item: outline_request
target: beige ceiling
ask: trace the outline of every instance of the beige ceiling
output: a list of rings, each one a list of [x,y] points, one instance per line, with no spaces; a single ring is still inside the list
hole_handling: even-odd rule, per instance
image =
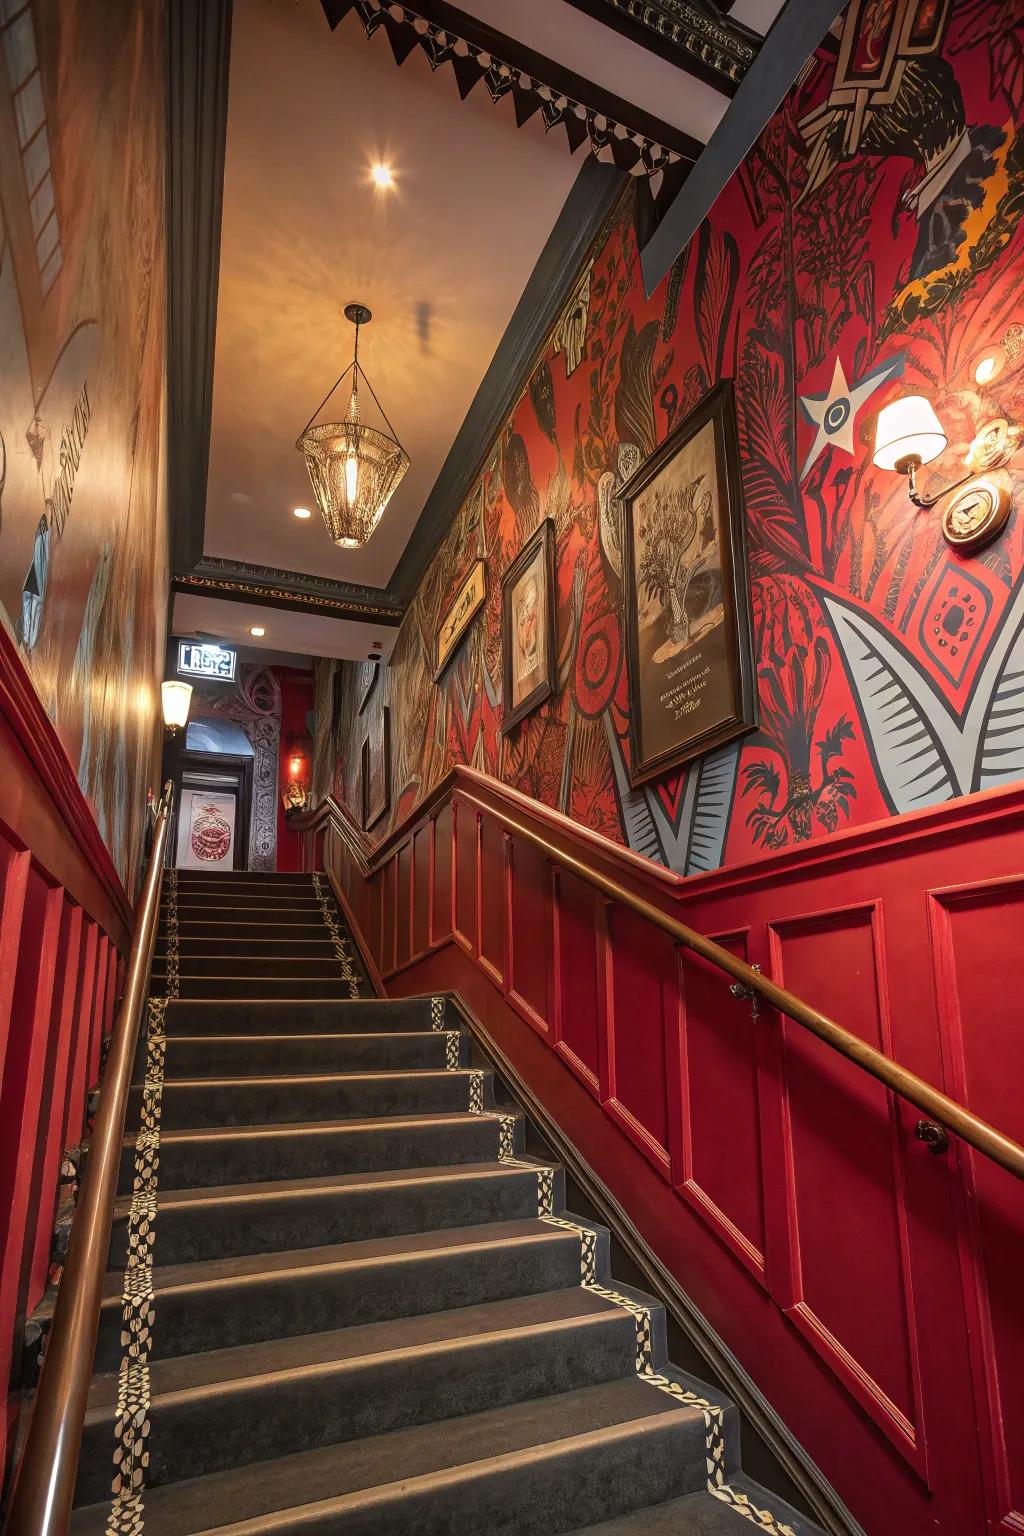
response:
[[[538,117],[518,130],[509,99],[494,107],[482,86],[461,102],[451,70],[433,72],[418,49],[399,70],[383,34],[368,42],[354,14],[331,34],[318,0],[248,0],[234,7],[205,553],[383,587],[387,583],[584,158],[569,155],[563,132],[545,136]],[[332,546],[315,506],[295,437],[351,355],[353,332],[340,310],[351,299],[369,304],[375,317],[361,338],[360,359],[412,460],[411,468],[366,549],[347,553]],[[367,171],[379,159],[395,170],[395,192],[376,192]],[[314,517],[302,524],[290,514],[294,504],[314,505]]]

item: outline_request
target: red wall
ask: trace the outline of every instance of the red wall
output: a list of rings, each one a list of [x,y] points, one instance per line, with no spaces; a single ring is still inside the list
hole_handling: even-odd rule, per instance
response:
[[[1019,297],[1024,276],[1024,12],[1003,0],[968,0],[952,6],[888,0],[849,7],[842,41],[867,84],[859,94],[837,85],[838,36],[818,51],[665,281],[649,299],[644,296],[628,198],[591,254],[578,355],[560,321],[406,614],[386,675],[360,716],[356,669],[349,667],[336,740],[346,743],[344,789],[354,813],[361,741],[385,703],[391,710],[393,814],[373,829],[378,840],[457,762],[469,763],[682,872],[714,867],[1024,776],[1024,733],[1001,731],[987,715],[1024,612],[1024,539],[1018,510],[997,542],[973,559],[957,559],[941,536],[938,516],[914,511],[902,480],[870,463],[877,411],[901,392],[927,394],[948,430],[949,450],[925,472],[930,486],[958,477],[966,444],[990,416],[1024,420],[1024,346]],[[722,376],[734,379],[750,554],[762,730],[701,764],[631,794],[624,780],[631,706],[619,616],[624,602],[614,496],[626,470],[649,453]],[[502,739],[500,577],[543,516],[556,521],[559,691]],[[478,556],[487,559],[488,602],[439,685],[432,683],[434,638],[461,579]],[[816,423],[833,388],[851,404],[844,429],[827,438]],[[915,43],[889,50],[890,29],[916,18]],[[973,372],[983,350],[1003,366],[984,389]],[[956,143],[966,159],[937,166],[939,151]],[[912,716],[916,741],[912,769],[903,748]],[[1024,488],[1023,455],[1012,473],[1019,504]],[[915,201],[926,173],[938,196]],[[950,638],[945,626],[956,608],[965,620]],[[880,665],[863,665],[867,646],[884,656]]]
[[[711,936],[1018,1140],[1024,1142],[1024,1102],[1019,1091],[1018,939],[1024,917],[1024,788],[1007,789],[835,835],[825,847],[789,849],[730,871],[681,880],[486,780],[462,778],[432,814],[411,820],[368,880],[330,833],[327,853],[390,994],[458,989],[872,1535],[1009,1533],[1024,1528],[1024,1342],[1019,1305],[1024,1239],[1020,1182],[957,1141],[937,1158],[913,1134],[918,1112],[791,1022],[730,995],[727,979],[504,827],[496,812],[508,811],[698,931]]]
[[[314,688],[312,672],[283,667],[272,667],[281,687],[281,721],[278,788],[277,867],[280,872],[299,871],[302,866],[302,853],[299,836],[287,821],[281,796],[291,777],[289,763],[293,751],[292,740],[298,737],[305,759],[304,782],[308,793],[310,779],[312,744],[307,718],[314,708]]]

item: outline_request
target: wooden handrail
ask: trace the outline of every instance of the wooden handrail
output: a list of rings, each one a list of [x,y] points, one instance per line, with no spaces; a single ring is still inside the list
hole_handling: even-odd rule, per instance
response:
[[[162,872],[174,786],[167,782],[158,808],[151,852],[138,908],[124,994],[113,1030],[74,1221],[26,1439],[13,1486],[4,1536],[65,1536],[69,1524],[110,1241],[128,1097],[144,1000],[147,992],[158,919]]]
[[[585,860],[557,846],[548,836],[524,824],[520,819],[478,797],[462,780],[481,782],[482,776],[456,770],[457,778],[447,789],[495,818],[546,855],[613,900],[660,928],[678,944],[697,954],[884,1084],[929,1117],[1018,1178],[1024,1179],[1024,1148],[968,1109],[840,1025],[720,945],[683,924]],[[329,822],[342,835],[365,877],[381,863],[381,849],[370,858],[361,844],[362,833],[332,797],[304,818],[303,831],[316,831]],[[584,834],[596,847],[603,841],[595,834],[573,827],[573,835]],[[525,798],[498,786],[505,796],[526,804]],[[417,816],[429,813],[430,805],[417,806]],[[556,815],[545,808],[545,820]]]

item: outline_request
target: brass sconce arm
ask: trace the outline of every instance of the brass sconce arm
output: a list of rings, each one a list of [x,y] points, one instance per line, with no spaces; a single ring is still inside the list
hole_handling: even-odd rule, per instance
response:
[[[897,472],[906,473],[908,480],[908,495],[912,503],[921,510],[929,510],[945,497],[966,484],[975,477],[975,472],[971,471],[936,493],[929,495],[922,494],[917,490],[916,473],[921,466],[920,458],[912,457],[897,463],[896,468]]]

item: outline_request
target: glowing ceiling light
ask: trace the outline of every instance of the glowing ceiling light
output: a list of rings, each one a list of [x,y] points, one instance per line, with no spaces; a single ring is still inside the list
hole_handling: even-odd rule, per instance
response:
[[[310,509],[303,507],[294,507],[293,514],[295,518],[302,520],[310,519],[312,515]]]
[[[260,638],[264,636],[266,632],[264,626],[252,626],[249,631],[250,635],[256,638]]]
[[[370,175],[375,185],[381,189],[388,189],[394,186],[393,173],[387,165],[377,162],[371,168]]]
[[[371,320],[371,311],[362,304],[349,304],[343,313],[356,327],[354,358],[305,427],[295,446],[303,453],[316,498],[331,538],[341,548],[359,548],[368,541],[410,462],[358,361],[359,327]],[[343,422],[312,423],[350,371],[352,375],[351,396]],[[361,420],[358,388],[362,379],[390,432],[366,426]]]

